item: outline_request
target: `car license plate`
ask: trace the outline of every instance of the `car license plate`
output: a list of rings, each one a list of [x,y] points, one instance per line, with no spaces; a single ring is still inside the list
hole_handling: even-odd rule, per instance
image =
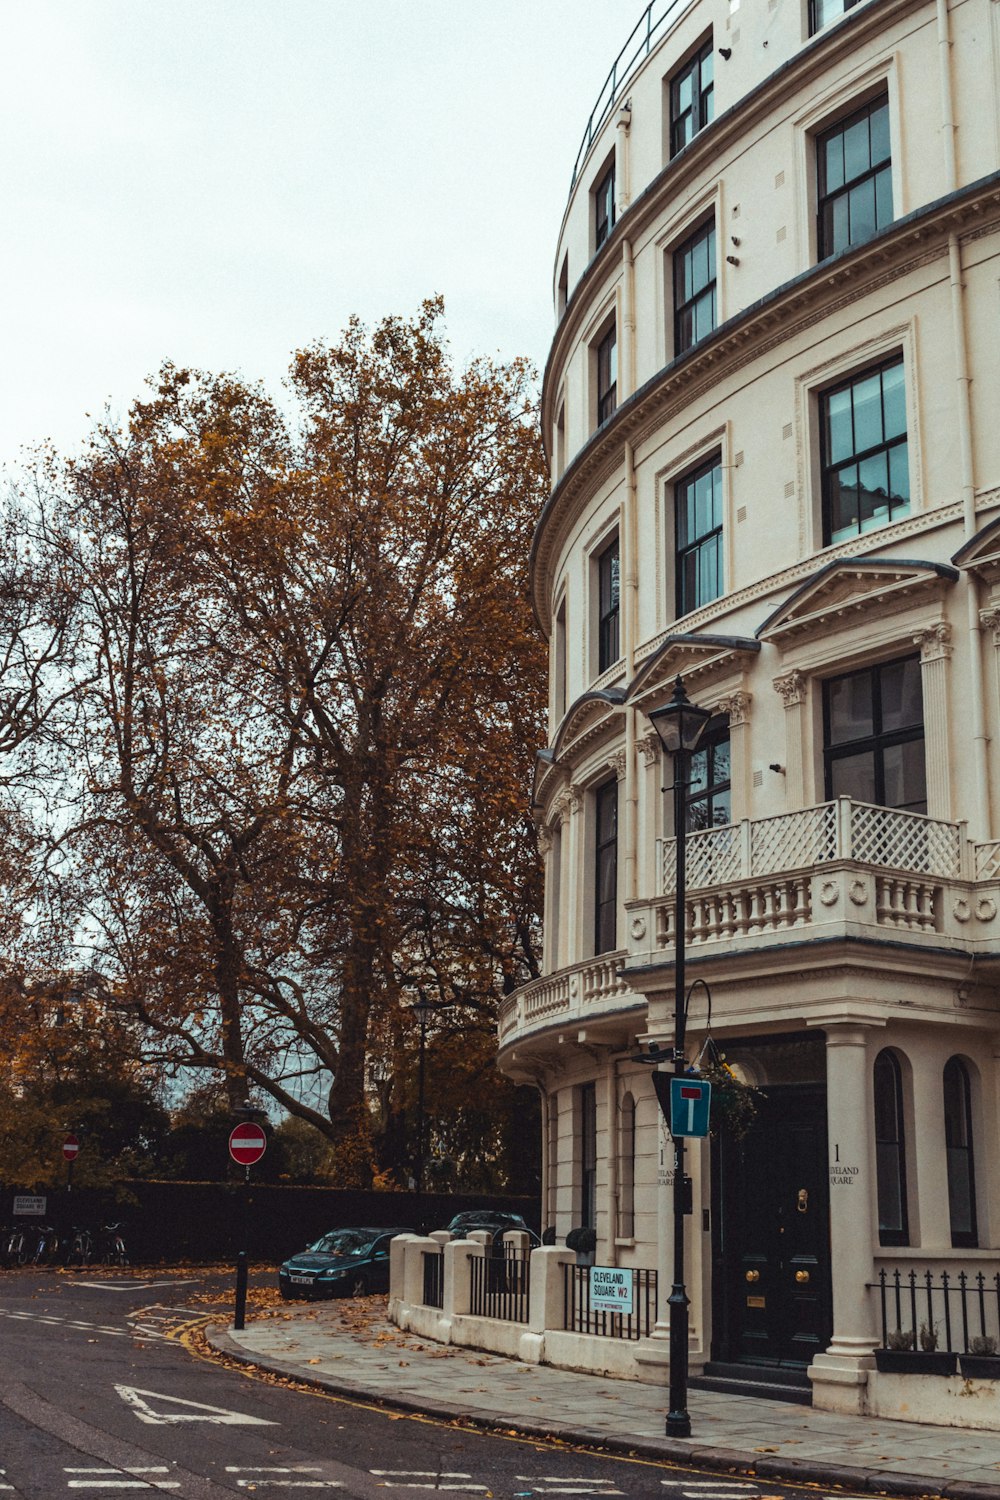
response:
[[[290,1279],[292,1283],[299,1284],[311,1285],[314,1278],[310,1276],[296,1275],[291,1275]]]

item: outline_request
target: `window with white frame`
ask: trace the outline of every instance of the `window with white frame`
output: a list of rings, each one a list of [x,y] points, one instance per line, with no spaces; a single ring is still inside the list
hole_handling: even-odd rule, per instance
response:
[[[723,594],[723,498],[721,457],[717,454],[674,483],[676,614],[678,619]]]
[[[824,545],[840,542],[892,523],[910,512],[910,487],[904,368],[902,355],[895,355],[874,367],[864,370],[821,392],[819,400]]]
[[[579,1086],[579,1110],[581,1178],[580,1183],[579,1222],[581,1226],[596,1228],[597,1112],[596,1107],[596,1085],[592,1082]]]
[[[595,252],[600,249],[610,236],[615,224],[615,164],[613,157],[597,183],[593,191],[594,231],[594,246]]]
[[[920,657],[910,656],[841,675],[823,682],[824,742],[826,797],[830,799],[845,795],[859,802],[919,813],[926,813],[926,776]]]
[[[959,1057],[952,1057],[946,1065],[943,1074],[945,1138],[951,1242],[954,1247],[975,1248],[978,1243],[973,1142],[971,1084],[967,1067]]]
[[[862,0],[810,0],[810,34],[815,33],[859,4]]]
[[[888,96],[882,95],[838,122],[835,126],[816,137],[818,209],[817,237],[820,260],[866,240],[893,221],[893,208]]]
[[[874,1064],[873,1079],[877,1199],[879,1242],[883,1246],[896,1246],[909,1244],[902,1072],[896,1055],[888,1048],[878,1054]]]
[[[617,386],[618,364],[617,337],[616,326],[613,322],[596,346],[596,387],[597,425],[601,425],[611,417],[617,407]]]
[[[618,789],[617,779],[612,779],[598,788],[594,794],[595,850],[594,882],[595,954],[614,951],[617,945]]]
[[[598,672],[602,673],[617,662],[620,657],[620,544],[617,536],[597,557],[598,627]]]
[[[672,76],[669,81],[670,157],[676,156],[714,117],[714,60],[712,39],[710,35],[706,42]]]
[[[678,356],[715,330],[717,323],[716,235],[714,217],[702,224],[673,251],[674,313],[674,356]]]

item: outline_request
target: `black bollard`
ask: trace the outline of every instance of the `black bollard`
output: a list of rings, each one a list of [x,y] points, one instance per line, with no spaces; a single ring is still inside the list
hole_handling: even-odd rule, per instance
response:
[[[245,1315],[248,1271],[247,1254],[246,1250],[240,1250],[237,1257],[234,1329],[241,1332],[245,1327]]]

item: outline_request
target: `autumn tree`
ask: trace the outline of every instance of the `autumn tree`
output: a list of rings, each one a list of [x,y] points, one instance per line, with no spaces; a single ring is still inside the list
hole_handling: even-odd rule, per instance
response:
[[[106,1001],[100,976],[67,970],[23,985],[7,977],[0,987],[0,1026],[11,1040],[0,1085],[0,1160],[3,1182],[16,1185],[57,1187],[66,1179],[61,1147],[66,1131],[73,1130],[82,1142],[75,1173],[78,1186],[100,1185],[125,1176],[146,1175],[159,1152],[167,1127],[167,1115],[159,1099],[157,1073],[141,1060],[134,1026]]]
[[[354,321],[336,346],[315,345],[297,355],[289,381],[297,412],[291,421],[255,386],[169,367],[123,429],[105,423],[53,486],[64,498],[47,512],[46,542],[69,570],[82,621],[73,766],[80,773],[71,834],[79,871],[91,881],[86,925],[119,1004],[143,1027],[160,1062],[222,1075],[233,1105],[253,1090],[321,1130],[334,1147],[341,1181],[366,1181],[392,1133],[381,1128],[399,1107],[400,1076],[413,1061],[405,999],[432,992],[476,1019],[480,1037],[490,1033],[498,997],[536,971],[538,864],[523,799],[542,722],[544,662],[527,603],[527,554],[544,478],[529,373],[524,364],[452,366],[433,301],[412,322],[390,317],[370,332]],[[387,1054],[399,1061],[379,1092],[373,1086]]]

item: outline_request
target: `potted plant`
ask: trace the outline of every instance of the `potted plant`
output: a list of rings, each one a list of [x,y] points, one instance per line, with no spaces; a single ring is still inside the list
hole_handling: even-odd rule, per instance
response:
[[[882,1373],[932,1374],[949,1375],[955,1373],[958,1357],[952,1352],[937,1350],[938,1334],[936,1325],[922,1324],[919,1331],[919,1348],[916,1347],[918,1340],[914,1330],[893,1330],[887,1334],[886,1347],[875,1350],[876,1368]]]
[[[710,1037],[696,1066],[696,1073],[712,1084],[711,1121],[711,1133],[714,1137],[723,1132],[738,1141],[745,1137],[757,1119],[760,1090],[739,1077]]]
[[[1000,1379],[1000,1357],[997,1353],[998,1341],[995,1336],[974,1336],[970,1341],[969,1351],[959,1356],[959,1371],[966,1378]]]
[[[576,1252],[576,1264],[583,1266],[591,1266],[595,1263],[596,1247],[596,1230],[590,1226],[580,1226],[570,1230],[566,1237],[566,1247]]]

